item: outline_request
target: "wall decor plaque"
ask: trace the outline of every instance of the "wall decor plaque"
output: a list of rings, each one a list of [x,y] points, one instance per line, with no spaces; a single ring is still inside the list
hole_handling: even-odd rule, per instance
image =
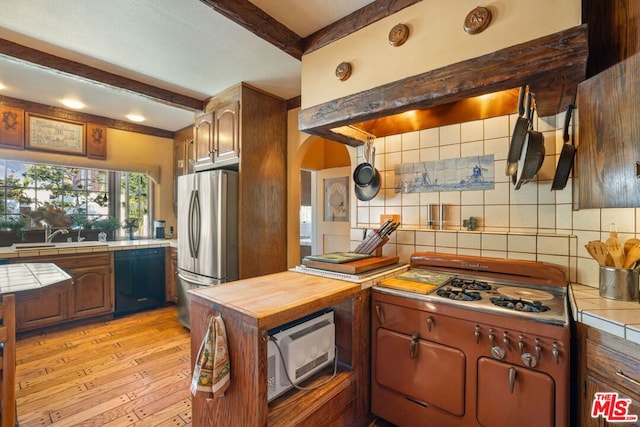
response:
[[[337,67],[335,72],[336,76],[339,80],[343,81],[347,80],[350,76],[352,71],[352,66],[350,63],[346,62],[341,62]]]
[[[483,7],[477,7],[470,11],[467,15],[464,22],[464,29],[467,33],[472,35],[480,33],[485,30],[488,26],[490,22],[492,17],[491,12],[487,8]]]
[[[77,155],[86,155],[85,132],[85,123],[43,116],[27,113],[28,118],[27,123],[27,136],[25,145],[27,148],[48,151]]]
[[[324,179],[324,221],[349,221],[349,178],[347,177]]]
[[[24,148],[24,111],[21,109],[4,106],[0,106],[0,145],[16,148]]]
[[[392,46],[396,47],[400,46],[404,44],[408,38],[409,34],[409,28],[404,24],[396,24],[390,31],[388,37],[389,42]]]
[[[87,125],[87,157],[89,158],[105,160],[106,159],[107,147],[107,127],[100,125],[89,123]]]

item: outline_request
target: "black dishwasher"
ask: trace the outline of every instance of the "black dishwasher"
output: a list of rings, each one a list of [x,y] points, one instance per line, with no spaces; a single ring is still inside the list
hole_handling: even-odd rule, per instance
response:
[[[119,316],[162,306],[165,301],[165,248],[146,248],[142,249],[121,250],[114,253],[115,269],[115,315]]]

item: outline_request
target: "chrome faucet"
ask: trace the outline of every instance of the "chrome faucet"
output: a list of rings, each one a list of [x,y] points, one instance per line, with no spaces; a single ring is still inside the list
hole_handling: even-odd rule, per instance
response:
[[[59,234],[68,234],[69,232],[67,229],[63,228],[51,233],[51,226],[47,223],[43,221],[45,233],[45,241],[46,243],[50,243],[54,237],[58,235]]]

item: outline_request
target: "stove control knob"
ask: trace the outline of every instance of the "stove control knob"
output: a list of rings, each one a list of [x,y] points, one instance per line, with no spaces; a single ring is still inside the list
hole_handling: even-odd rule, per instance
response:
[[[490,341],[490,343],[493,348],[494,345],[494,341],[495,339],[494,330],[491,328],[490,327],[488,337]]]
[[[476,325],[474,334],[476,339],[476,343],[478,344],[480,340],[481,333],[481,329],[479,325]]]
[[[495,359],[502,360],[506,355],[506,350],[498,345],[494,345],[491,349],[491,354]]]
[[[523,335],[519,335],[518,347],[520,351],[521,355],[524,351],[525,345],[524,337]]]
[[[538,359],[534,354],[528,353],[524,353],[521,355],[522,363],[526,366],[532,368],[536,367],[538,363]]]
[[[509,349],[510,345],[510,340],[508,334],[508,332],[504,332],[503,335],[503,341],[507,349]]]

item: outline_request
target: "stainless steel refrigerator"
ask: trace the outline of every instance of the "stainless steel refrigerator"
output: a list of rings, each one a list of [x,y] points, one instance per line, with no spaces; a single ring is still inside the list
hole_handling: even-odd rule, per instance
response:
[[[190,316],[188,290],[217,284],[238,279],[238,172],[223,170],[208,170],[178,177],[178,235],[178,319],[185,327],[190,328]]]

